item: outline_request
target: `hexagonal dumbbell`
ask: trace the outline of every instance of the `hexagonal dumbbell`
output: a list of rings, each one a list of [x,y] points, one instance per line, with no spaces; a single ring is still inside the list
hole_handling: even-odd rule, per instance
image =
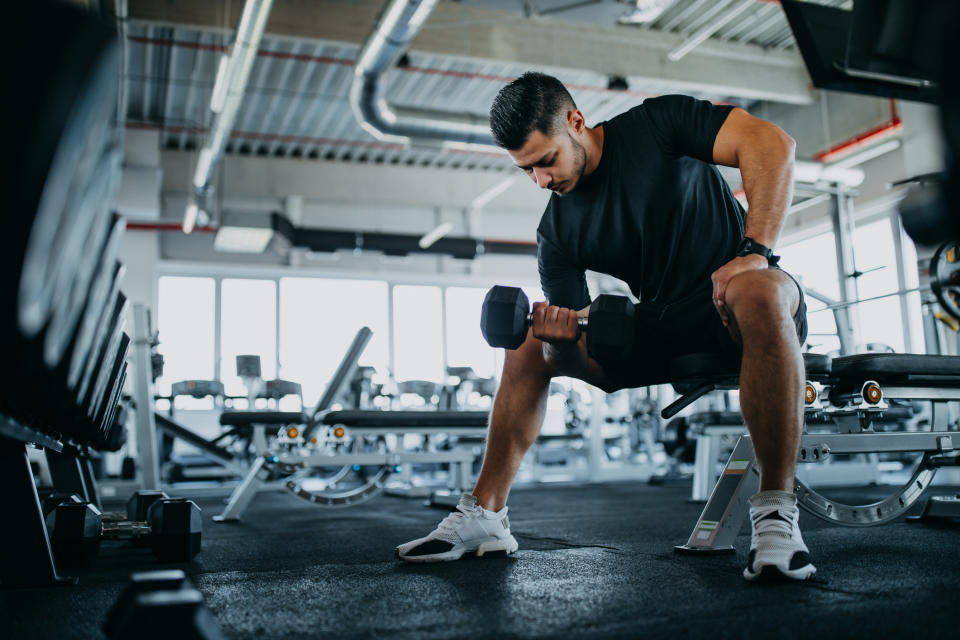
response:
[[[145,638],[176,638],[202,640],[222,640],[226,637],[212,612],[204,605],[202,596],[180,570],[165,570],[132,574],[130,581],[109,611],[103,625],[104,635],[111,640],[131,640]]]
[[[49,512],[46,518],[48,532],[55,561],[58,567],[84,567],[91,566],[99,552],[102,527],[102,513],[92,504],[71,498],[61,502]]]
[[[634,304],[624,296],[600,295],[592,302],[588,318],[578,318],[578,325],[587,335],[588,354],[599,362],[614,362],[628,358],[632,350],[634,335]],[[487,294],[483,303],[481,317],[481,331],[485,339],[491,346],[499,348],[516,349],[524,342],[529,326],[533,323],[529,300],[522,290],[514,287],[494,286]]]
[[[167,498],[159,497],[146,508],[145,520],[119,520],[104,517],[100,510],[90,503],[69,500],[60,503],[47,517],[47,525],[56,562],[63,566],[89,566],[97,555],[101,540],[127,540],[147,542],[158,559],[165,562],[188,562],[200,552],[202,531],[200,509],[194,502],[181,498]],[[147,501],[141,500],[136,503],[145,506]]]

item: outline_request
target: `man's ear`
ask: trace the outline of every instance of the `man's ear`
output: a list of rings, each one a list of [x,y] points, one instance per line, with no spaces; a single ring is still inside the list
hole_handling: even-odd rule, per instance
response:
[[[581,110],[575,109],[568,112],[567,118],[569,127],[576,133],[581,133],[585,127],[585,120]]]

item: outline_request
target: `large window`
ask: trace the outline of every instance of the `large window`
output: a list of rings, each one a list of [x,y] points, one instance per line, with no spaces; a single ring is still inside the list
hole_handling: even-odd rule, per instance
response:
[[[889,217],[855,227],[853,238],[853,248],[856,270],[860,273],[856,285],[857,299],[864,300],[881,296],[889,296],[849,306],[851,320],[859,329],[859,349],[864,350],[867,345],[891,347],[899,353],[907,350],[923,353],[922,324],[920,314],[919,294],[909,294],[904,298],[892,294],[900,289],[892,223]],[[837,271],[834,235],[830,232],[781,248],[781,266],[800,279],[804,287],[823,294],[833,300],[841,299],[840,278]],[[807,295],[809,329],[808,344],[813,351],[824,353],[839,349],[833,313],[812,295]],[[906,234],[901,234],[905,288],[916,287],[918,282],[916,249]],[[904,303],[910,329],[904,332]]]
[[[863,274],[857,280],[857,292],[860,300],[897,292],[898,288],[897,265],[893,242],[891,225],[888,218],[855,228],[854,234],[854,251],[857,271]],[[891,296],[855,305],[859,315],[860,339],[864,345],[872,343],[886,345],[898,352],[904,352],[904,340],[900,296]]]
[[[496,370],[496,350],[488,345],[484,339],[480,330],[481,305],[488,289],[480,288],[448,287],[445,292],[447,351],[447,366],[470,366],[479,377],[492,377],[501,373]]]
[[[833,300],[840,299],[840,292],[835,255],[834,235],[831,231],[784,247],[777,252],[781,255],[781,266],[798,280],[803,287],[816,291]],[[807,345],[812,352],[826,353],[840,349],[840,342],[837,336],[833,313],[826,309],[826,304],[807,294],[805,298],[808,310],[808,334]]]
[[[220,379],[224,384],[226,395],[244,395],[248,393],[236,373],[236,356],[242,354],[259,355],[262,375],[264,380],[275,379],[277,354],[276,345],[276,283],[271,280],[241,279],[224,279],[221,283],[221,348]]]
[[[909,322],[909,330],[910,342],[906,350],[912,353],[926,354],[926,348],[924,338],[921,299],[921,295],[918,291],[905,295],[906,306]],[[918,259],[915,245],[900,226],[900,235],[902,239],[902,248],[905,282],[905,288],[909,289],[918,287],[919,281]],[[898,217],[895,221],[899,227],[900,222]]]
[[[215,281],[211,278],[175,277],[160,277],[158,285],[158,308],[157,327],[160,343],[158,350],[165,357],[164,374],[157,382],[157,390],[164,395],[170,394],[171,382],[188,379],[212,379],[215,373],[214,358],[214,327]]]
[[[394,287],[393,295],[394,349],[394,375],[398,381],[413,380],[428,380],[442,383],[445,379],[443,368],[442,303],[440,287],[425,286],[399,285]]]
[[[388,364],[387,336],[389,331],[387,284],[381,281],[341,280],[310,278],[281,278],[280,283],[280,377],[298,382],[302,385],[305,406],[315,404],[361,326],[368,326],[374,333],[360,359],[360,364],[377,367],[379,371],[387,372]]]
[[[158,381],[158,393],[169,394],[171,382],[187,379],[217,379],[223,382],[227,396],[245,396],[247,391],[236,372],[236,356],[249,354],[260,356],[262,377],[267,380],[277,377],[301,383],[305,407],[315,405],[360,328],[367,325],[374,333],[358,364],[375,367],[382,379],[389,374],[397,381],[411,380],[446,381],[445,366],[470,366],[481,377],[500,377],[506,351],[490,347],[483,339],[479,325],[486,287],[453,286],[449,287],[395,284],[380,280],[327,279],[314,277],[226,278],[164,276],[159,279],[158,320],[161,348],[166,360],[165,376]],[[543,293],[538,287],[522,287],[530,302],[543,301]],[[194,409],[213,404],[181,399]]]

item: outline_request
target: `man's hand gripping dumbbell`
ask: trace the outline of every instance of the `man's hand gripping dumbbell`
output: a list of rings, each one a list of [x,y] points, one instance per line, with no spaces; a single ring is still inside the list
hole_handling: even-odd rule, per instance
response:
[[[484,299],[481,316],[481,330],[485,339],[491,346],[512,349],[518,348],[526,339],[528,328],[532,327],[534,337],[550,344],[559,345],[576,341],[582,332],[586,332],[587,350],[590,356],[599,362],[617,362],[627,357],[630,353],[634,337],[634,307],[632,302],[624,296],[600,295],[591,303],[588,317],[579,317],[575,310],[551,306],[545,302],[536,303],[531,311],[528,298],[521,289],[513,287],[493,286]]]

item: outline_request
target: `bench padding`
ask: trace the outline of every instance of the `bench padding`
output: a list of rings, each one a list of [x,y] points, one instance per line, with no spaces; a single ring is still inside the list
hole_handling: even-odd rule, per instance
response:
[[[734,359],[727,355],[716,353],[695,353],[678,357],[670,362],[670,375],[671,381],[682,381],[721,377],[735,377],[739,375],[740,363],[738,358]],[[820,354],[804,353],[803,358],[806,371],[808,377],[826,376],[831,370],[831,361],[828,356]]]
[[[322,423],[328,425],[340,425],[348,427],[379,427],[388,428],[411,427],[486,428],[490,411],[390,411],[368,410],[342,410],[330,412],[323,416]],[[268,425],[305,424],[309,421],[307,416],[300,412],[256,411],[229,411],[222,414],[220,418],[220,425],[239,427],[257,424]]]
[[[871,379],[880,382],[925,382],[960,383],[960,357],[956,356],[879,353],[871,353],[839,357],[833,360],[832,377],[841,380],[853,379],[860,381]]]
[[[388,411],[366,410],[343,410],[330,412],[323,417],[322,424],[352,427],[447,427],[486,428],[490,411]]]
[[[248,426],[256,424],[272,425],[305,424],[308,420],[307,416],[302,412],[258,411],[226,411],[220,415],[220,424],[226,426]]]

